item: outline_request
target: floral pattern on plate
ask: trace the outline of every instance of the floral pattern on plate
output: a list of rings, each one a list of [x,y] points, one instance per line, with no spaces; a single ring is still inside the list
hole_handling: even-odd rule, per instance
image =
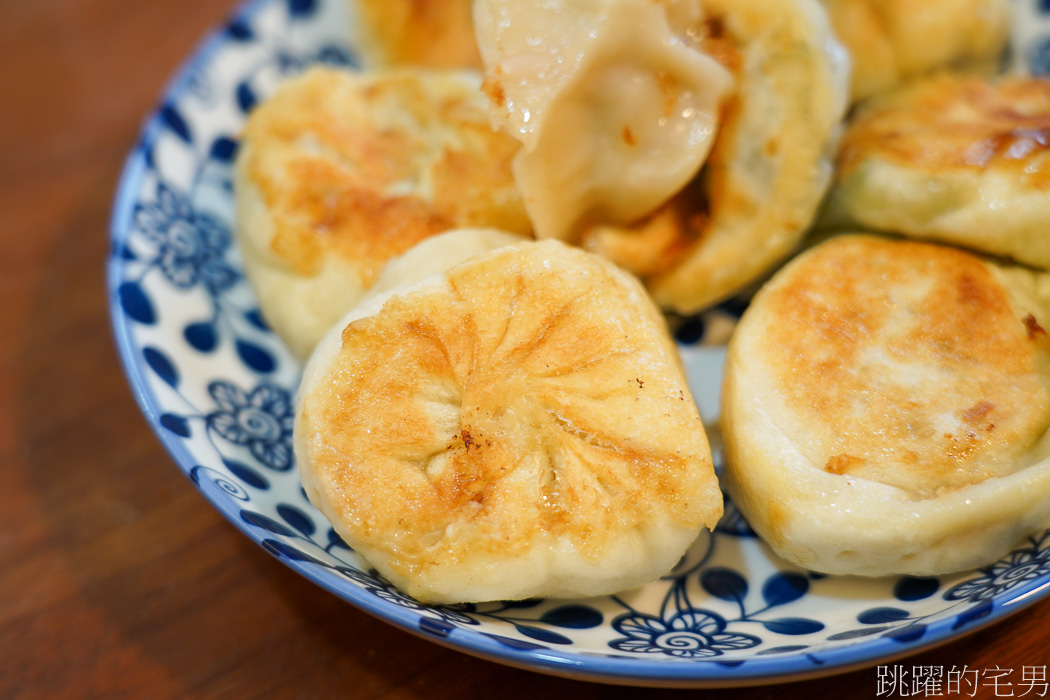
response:
[[[658,582],[614,596],[581,600],[536,600],[456,606],[425,606],[400,592],[357,557],[306,499],[295,472],[291,443],[294,400],[300,367],[266,326],[241,270],[240,254],[233,241],[232,165],[237,153],[236,136],[247,112],[274,89],[279,80],[319,61],[355,69],[354,50],[345,43],[349,19],[340,0],[254,0],[200,47],[166,92],[127,163],[114,207],[109,281],[113,322],[125,367],[142,409],[179,466],[227,518],[273,555],[328,590],[394,624],[451,647],[510,664],[572,677],[656,685],[746,685],[837,672],[910,653],[981,627],[1043,597],[1050,582],[1050,535],[1040,534],[990,567],[941,578],[848,579],[801,571],[775,558],[729,502],[716,532],[701,537],[676,569]],[[677,320],[676,334],[705,423],[715,425],[723,354],[718,344],[744,306],[733,300],[698,318]],[[1014,56],[1036,72],[1050,72],[1050,10],[1045,3],[1016,2],[1025,32]]]

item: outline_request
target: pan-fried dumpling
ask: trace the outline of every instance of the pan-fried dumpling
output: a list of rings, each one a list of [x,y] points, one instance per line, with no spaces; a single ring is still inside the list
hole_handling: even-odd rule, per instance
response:
[[[838,159],[837,178],[821,223],[827,228],[865,228],[957,244],[1043,268],[1050,268],[1050,237],[1046,236],[1047,214],[1050,210],[1050,80],[1009,76],[992,83],[977,77],[944,74],[921,81],[872,101],[854,118],[844,137]]]
[[[355,47],[361,52],[362,62],[367,69],[378,69],[402,66],[419,66],[435,68],[460,68],[481,69],[481,63],[474,35],[470,0],[346,0],[351,16],[350,26]]]
[[[848,58],[830,33],[826,14],[817,0],[669,0],[631,11],[666,14],[672,45],[695,60],[704,55],[718,62],[733,78],[728,88],[713,69],[704,77],[697,71],[696,84],[708,83],[711,103],[718,89],[729,89],[722,101],[712,148],[698,177],[685,182],[680,177],[664,180],[660,190],[665,199],[647,212],[642,205],[615,215],[595,207],[560,218],[557,207],[545,207],[545,215],[561,223],[548,225],[536,222],[537,236],[559,236],[607,257],[642,277],[660,305],[684,313],[693,313],[743,288],[789,254],[807,229],[831,177],[830,157],[848,98]],[[527,51],[517,63],[502,55],[513,53],[496,42],[500,20],[525,9],[506,10],[507,0],[485,0],[477,8],[493,7],[491,18],[479,10],[477,30],[486,69],[486,83],[504,121],[521,132],[542,129],[543,115],[535,115],[532,105],[554,103],[545,79]],[[531,214],[536,218],[535,190],[558,180],[538,178],[534,187],[522,176],[520,161],[532,148],[527,140],[515,163],[516,178]],[[624,162],[632,156],[630,143],[610,120],[605,131],[610,143],[620,134],[618,148]],[[584,147],[548,152],[551,167],[589,145],[583,136]],[[616,202],[642,202],[611,187],[595,188]],[[568,92],[579,85],[563,77],[569,70],[559,68],[554,84]],[[523,31],[525,45],[533,36],[541,48],[549,43],[537,25],[534,32]],[[638,3],[610,2],[591,5],[612,12]],[[565,105],[590,98],[586,89],[576,96],[561,98]],[[657,164],[658,158],[642,159],[640,177]],[[607,55],[618,55],[611,51],[594,53],[592,64],[600,66]],[[572,191],[559,184],[549,197],[552,201]],[[692,115],[705,117],[696,123],[707,131],[706,111],[697,109]],[[680,159],[677,171],[679,176],[689,170]],[[566,0],[553,4],[561,11],[572,2]],[[660,197],[652,196],[643,202],[650,207]],[[628,41],[622,50],[628,54],[635,49]],[[620,109],[638,109],[631,100]],[[607,171],[618,176],[622,168]]]
[[[267,320],[296,356],[304,360],[323,333],[361,298],[390,259],[436,233],[459,227],[492,226],[522,234],[531,228],[512,179],[510,163],[519,145],[511,138],[492,131],[488,121],[488,107],[477,74],[412,70],[366,74],[318,67],[288,82],[250,115],[244,131],[235,174],[237,227],[246,269]]]
[[[836,33],[849,50],[853,64],[851,92],[854,100],[860,100],[889,89],[907,80],[938,69],[953,67],[958,69],[994,71],[1008,40],[1010,21],[1010,0],[836,0],[823,0]]]
[[[698,49],[689,33],[704,20],[698,2],[686,0],[647,2],[627,0],[478,0],[475,5],[476,32],[486,75],[486,88],[493,102],[493,123],[522,141],[523,147],[514,160],[514,174],[538,237],[574,241],[587,222],[629,223],[653,211],[694,177],[710,151],[723,96],[732,84],[728,71],[713,58]]]
[[[709,17],[708,45],[733,68],[737,89],[729,102],[713,150],[700,177],[654,216],[630,230],[595,232],[583,244],[619,260],[631,257],[631,246],[621,254],[609,253],[629,244],[639,245],[633,234],[652,235],[665,243],[663,262],[649,271],[639,271],[658,303],[681,313],[692,313],[722,299],[754,282],[792,253],[811,224],[831,177],[831,161],[847,100],[848,62],[840,45],[832,38],[823,8],[809,0],[707,0],[702,4]]]
[[[654,579],[670,570],[704,526],[713,527],[723,505],[704,431],[664,320],[636,279],[601,258],[556,241],[528,241],[473,257],[443,273],[367,301],[334,326],[308,362],[300,388],[295,435],[296,455],[306,493],[350,546],[391,581],[421,601],[447,602],[608,594]]]
[[[948,246],[846,234],[832,238],[793,260],[757,293],[729,343],[721,417],[727,461],[723,483],[752,526],[778,554],[803,567],[836,574],[937,574],[979,566],[997,560],[1026,535],[1050,525],[1050,348],[1044,326],[1050,319],[1050,278],[1027,268],[1001,266]]]

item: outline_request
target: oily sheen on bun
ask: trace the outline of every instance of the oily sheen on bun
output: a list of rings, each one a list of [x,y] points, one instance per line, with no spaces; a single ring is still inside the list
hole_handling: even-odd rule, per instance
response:
[[[516,141],[491,130],[479,77],[473,73],[414,69],[366,73],[330,68],[314,68],[280,86],[277,93],[254,109],[246,124],[236,166],[234,186],[237,207],[236,228],[246,270],[267,321],[298,358],[304,360],[322,335],[363,297],[390,260],[426,238],[454,228],[491,226],[523,234],[531,230],[511,175],[510,161],[517,149]]]
[[[848,234],[831,239],[796,258],[759,290],[729,344],[723,400],[723,427],[727,461],[723,484],[751,524],[776,553],[800,566],[833,574],[938,574],[980,566],[1000,558],[1021,538],[1050,524],[1050,347],[1044,327],[1050,317],[1050,282],[1044,274],[1017,267],[1005,267],[947,246]]]
[[[306,493],[350,546],[393,583],[421,601],[444,603],[537,597],[577,597],[613,593],[654,579],[670,571],[704,526],[714,527],[723,506],[702,424],[662,317],[634,278],[603,259],[556,241],[526,241],[477,255],[447,270],[369,299],[334,326],[308,362],[300,390],[295,435],[296,455]]]
[[[863,228],[958,245],[1050,270],[1050,239],[1045,232],[1050,199],[1050,79],[1012,76],[991,81],[969,75],[943,74],[912,83],[906,87],[872,100],[859,110],[844,135],[837,161],[836,179],[821,224],[831,228]]]

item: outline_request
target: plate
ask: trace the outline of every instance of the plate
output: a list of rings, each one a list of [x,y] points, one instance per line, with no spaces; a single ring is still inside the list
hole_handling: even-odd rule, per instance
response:
[[[671,575],[621,595],[581,600],[541,600],[473,605],[425,606],[403,594],[358,559],[306,499],[295,472],[291,438],[295,392],[301,368],[266,325],[244,276],[233,236],[231,169],[244,116],[284,78],[318,62],[354,67],[356,54],[347,43],[349,20],[341,0],[255,0],[202,43],[164,93],[127,162],[113,210],[108,278],[113,324],[125,369],[143,412],[174,459],[207,499],[246,535],[294,570],[365,611],[434,642],[513,666],[574,678],[638,685],[703,687],[762,684],[825,675],[885,662],[970,633],[1045,597],[1050,587],[1050,531],[1033,537],[992,566],[951,576],[866,579],[825,576],[793,567],[773,556],[729,503],[715,532],[701,537]],[[723,352],[715,342],[741,308],[732,303],[681,324],[676,334],[705,423],[716,422]],[[1034,1],[1021,3],[1013,63],[1041,73],[1050,68],[1050,26]]]

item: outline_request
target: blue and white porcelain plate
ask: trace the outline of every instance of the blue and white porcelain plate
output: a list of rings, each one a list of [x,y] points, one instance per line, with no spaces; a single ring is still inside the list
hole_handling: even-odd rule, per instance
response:
[[[126,370],[141,407],[178,465],[227,518],[278,559],[331,592],[395,625],[449,647],[519,667],[577,678],[646,685],[697,686],[751,685],[835,673],[900,657],[973,631],[1044,597],[1050,589],[1050,532],[1035,536],[991,567],[946,577],[862,579],[824,576],[793,567],[773,556],[729,503],[717,531],[700,539],[673,573],[658,581],[616,596],[578,600],[543,600],[473,605],[425,606],[399,592],[349,550],[305,497],[296,474],[291,443],[294,396],[301,368],[267,327],[243,274],[240,255],[233,241],[231,166],[246,113],[284,78],[315,62],[355,66],[343,0],[254,0],[202,44],[169,87],[128,160],[115,203],[108,274],[113,323]],[[739,310],[731,304],[679,327],[678,339],[705,422],[716,421],[723,352],[716,343]],[[1050,71],[1050,30],[1036,0],[1019,1],[1014,63],[1037,72]]]

